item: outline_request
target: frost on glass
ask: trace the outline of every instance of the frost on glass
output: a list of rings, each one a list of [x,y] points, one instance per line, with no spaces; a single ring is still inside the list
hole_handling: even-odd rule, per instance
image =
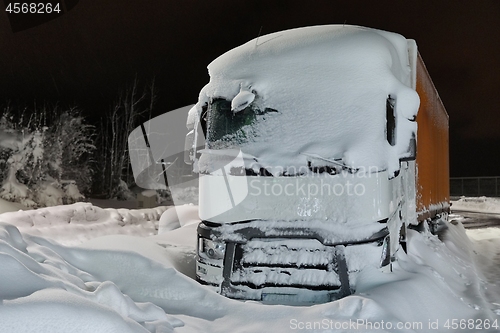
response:
[[[210,104],[207,115],[207,131],[208,129],[207,138],[208,142],[214,142],[222,139],[228,135],[234,135],[240,139],[241,140],[245,138],[243,131],[244,126],[252,125],[256,118],[256,112],[249,106],[238,112],[234,112],[231,107],[231,102],[223,99],[217,99]]]
[[[224,99],[214,99],[209,105],[207,111],[203,116],[207,125],[207,148],[212,149],[241,148],[245,143],[253,141],[256,135],[256,127],[262,124],[266,119],[264,115],[270,113],[276,113],[276,110],[268,108],[262,110],[253,103],[250,104],[243,101],[244,108],[240,108],[242,104],[235,105],[234,101],[238,98],[234,98],[232,102]],[[237,97],[243,94],[240,93]]]

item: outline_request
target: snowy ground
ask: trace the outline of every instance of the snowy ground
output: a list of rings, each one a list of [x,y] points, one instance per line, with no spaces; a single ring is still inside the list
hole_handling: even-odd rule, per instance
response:
[[[466,211],[486,213],[493,213],[500,214],[500,198],[478,197],[463,197],[458,200],[453,202],[453,210],[462,211]]]
[[[450,225],[443,242],[428,233],[409,232],[409,254],[400,253],[392,274],[377,271],[362,271],[356,294],[334,302],[306,307],[281,306],[230,300],[193,281],[196,237],[196,206],[182,206],[179,211],[183,218],[178,222],[174,211],[170,210],[159,220],[166,207],[140,210],[105,209],[84,203],[36,210],[0,214],[0,332],[35,332],[40,333],[99,332],[277,332],[500,332],[486,325],[500,322],[500,229],[465,230],[461,225]],[[0,201],[0,211],[18,210],[17,206]]]
[[[500,309],[500,228],[483,228],[479,229],[467,230],[467,234],[474,245],[475,261],[475,265],[489,283],[489,288],[491,292],[487,294],[491,303],[498,309]],[[463,197],[456,201],[453,200],[452,211],[462,211],[475,212],[489,214],[498,214],[495,216],[500,216],[500,198],[476,197]],[[500,314],[500,310],[496,310],[496,314]]]

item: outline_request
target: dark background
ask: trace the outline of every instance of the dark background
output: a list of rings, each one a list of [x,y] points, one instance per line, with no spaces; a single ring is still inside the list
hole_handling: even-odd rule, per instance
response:
[[[118,93],[137,76],[145,83],[155,76],[158,89],[158,97],[155,115],[196,102],[199,90],[208,82],[207,64],[222,53],[262,34],[303,26],[325,24],[345,24],[361,25],[395,32],[416,40],[420,51],[450,117],[451,176],[474,176],[499,175],[500,153],[500,90],[499,54],[500,0],[406,1],[332,1],[258,0],[248,1],[140,0],[100,1],[80,0],[70,11],[48,22],[14,33],[5,12],[0,12],[0,105],[6,101],[30,104],[57,103],[62,107],[79,105],[91,119],[96,119],[111,106]]]

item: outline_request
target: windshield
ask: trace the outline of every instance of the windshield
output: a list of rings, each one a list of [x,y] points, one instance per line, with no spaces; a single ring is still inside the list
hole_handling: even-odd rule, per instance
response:
[[[206,118],[207,126],[207,141],[209,145],[214,143],[221,140],[235,144],[242,143],[247,137],[244,127],[253,124],[256,119],[256,113],[253,108],[249,106],[242,110],[234,113],[231,109],[231,102],[224,99],[214,99],[208,106]]]

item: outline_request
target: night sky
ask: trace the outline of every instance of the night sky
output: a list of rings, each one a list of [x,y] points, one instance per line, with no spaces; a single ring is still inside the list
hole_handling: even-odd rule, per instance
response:
[[[399,33],[416,40],[421,54],[450,117],[451,176],[500,176],[500,76],[499,65],[500,43],[500,0],[406,1],[326,1],[262,0],[244,1],[98,0],[80,0],[73,9],[52,21],[14,33],[5,12],[0,13],[0,103],[57,104],[63,107],[78,105],[91,117],[95,117],[111,106],[119,91],[136,77],[146,82],[155,76],[158,89],[158,101],[154,116],[196,102],[199,90],[208,82],[207,64],[224,52],[262,34],[309,25],[332,24],[349,24],[366,26]]]

